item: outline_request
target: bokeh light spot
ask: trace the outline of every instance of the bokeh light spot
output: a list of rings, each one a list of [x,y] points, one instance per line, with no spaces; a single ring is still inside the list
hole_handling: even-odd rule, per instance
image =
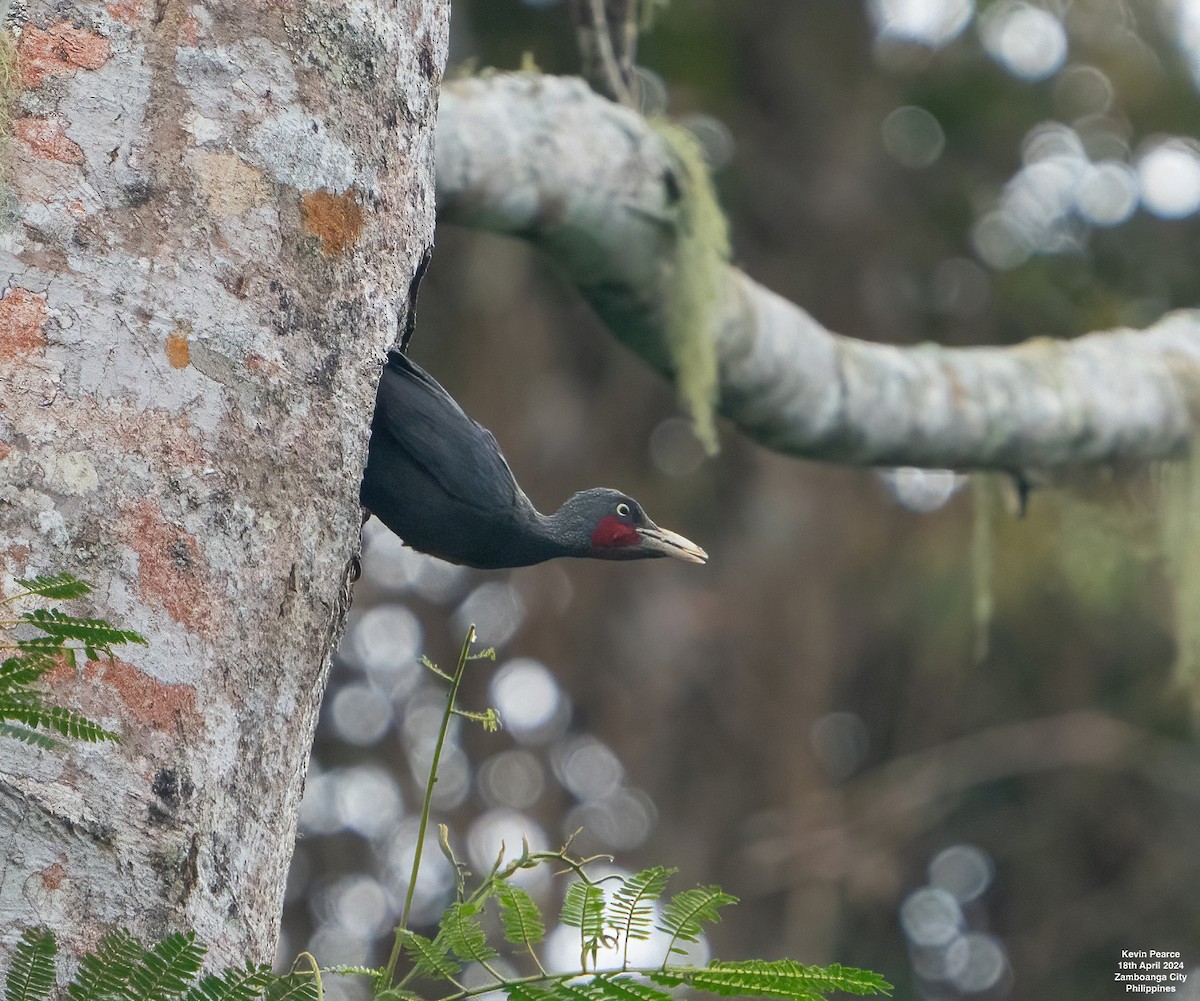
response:
[[[1194,143],[1180,139],[1169,139],[1152,146],[1138,161],[1137,172],[1141,187],[1142,203],[1149,212],[1162,218],[1177,219],[1190,215],[1200,209],[1200,158]]]
[[[533,851],[543,851],[550,847],[545,833],[536,822],[522,812],[506,809],[492,809],[478,816],[471,825],[467,837],[467,854],[475,872],[489,872],[503,849],[505,859],[517,858],[525,842]],[[533,870],[521,870],[515,877],[528,890],[530,879],[540,880],[550,875],[543,867]]]
[[[979,848],[968,844],[959,844],[943,849],[929,864],[930,885],[945,890],[961,903],[966,903],[976,899],[983,894],[993,880],[994,868],[991,858]]]
[[[373,606],[353,621],[346,640],[339,649],[339,658],[366,672],[375,684],[387,691],[408,690],[421,677],[417,658],[423,639],[420,623],[409,609],[402,605],[388,603]]]
[[[525,609],[518,593],[509,583],[492,581],[481,585],[471,592],[455,613],[456,631],[463,632],[472,624],[476,624],[478,636],[490,645],[500,645],[510,640],[525,619]]]
[[[963,917],[958,903],[952,895],[944,889],[932,887],[923,887],[910,893],[900,908],[900,923],[905,934],[914,945],[926,947],[946,946],[958,935],[963,924]]]
[[[1134,171],[1126,164],[1114,161],[1107,161],[1087,166],[1080,178],[1076,194],[1076,205],[1081,216],[1093,225],[1106,227],[1117,225],[1127,220],[1134,212],[1138,204],[1139,190],[1138,178]]]
[[[1091,115],[1102,115],[1111,107],[1114,95],[1113,84],[1107,75],[1096,67],[1088,65],[1075,65],[1065,69],[1056,80],[1054,93],[1056,105],[1063,117],[1069,120]]]
[[[383,694],[368,684],[352,683],[340,687],[333,696],[330,712],[331,723],[338,737],[346,742],[360,746],[369,746],[375,743],[386,733],[392,722],[391,704]]]
[[[369,939],[380,933],[388,926],[390,917],[387,897],[383,887],[376,879],[361,873],[343,876],[325,889],[322,895],[327,897],[327,905],[334,919],[340,927],[352,935]]]
[[[1029,248],[1008,222],[1003,213],[995,211],[982,217],[975,225],[972,231],[972,244],[982,261],[997,270],[1009,270],[1025,262],[1029,256]]]
[[[489,757],[479,769],[478,782],[483,799],[491,806],[503,806],[518,810],[530,807],[541,797],[545,787],[545,773],[542,764],[534,754],[524,749],[511,749]]]
[[[657,819],[657,813],[650,798],[643,791],[626,787],[618,789],[603,800],[591,799],[569,811],[563,823],[564,836],[582,828],[581,838],[587,843],[595,843],[607,850],[620,851],[633,849],[642,844],[652,831]]]
[[[1060,20],[1048,11],[1027,3],[1002,0],[989,7],[980,20],[980,33],[985,48],[992,57],[1015,76],[1032,81],[1044,79],[1059,69],[1066,59],[1068,48],[1066,32]]]
[[[881,131],[884,148],[898,162],[907,167],[917,169],[931,166],[941,155],[945,146],[945,136],[940,124],[932,114],[923,108],[912,106],[903,106],[893,110],[883,121]]]
[[[624,780],[624,769],[616,754],[604,743],[592,736],[580,736],[572,739],[555,748],[553,763],[555,773],[562,785],[580,801],[599,800],[612,795]]]
[[[503,725],[517,740],[527,743],[539,743],[552,738],[565,726],[568,704],[557,682],[547,668],[538,661],[527,658],[518,658],[508,662],[497,670],[491,681],[490,692],[491,701],[499,714]]]
[[[947,948],[946,963],[946,972],[951,983],[964,993],[978,993],[996,986],[1004,975],[1007,967],[1007,960],[1003,947],[993,936],[972,932],[960,936]]]
[[[942,47],[959,35],[969,22],[975,10],[974,0],[871,0],[870,11],[879,39],[914,42],[932,48]]]

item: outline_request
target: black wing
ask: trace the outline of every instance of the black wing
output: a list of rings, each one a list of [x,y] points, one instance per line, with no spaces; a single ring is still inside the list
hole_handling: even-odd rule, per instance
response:
[[[378,390],[373,435],[384,435],[424,471],[455,501],[490,514],[525,507],[530,503],[520,489],[492,433],[469,417],[435,379],[405,356],[393,350],[389,355]]]

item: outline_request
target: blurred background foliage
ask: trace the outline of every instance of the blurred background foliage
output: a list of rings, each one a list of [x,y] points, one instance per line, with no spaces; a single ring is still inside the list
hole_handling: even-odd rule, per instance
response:
[[[499,574],[461,570],[406,551],[374,521],[365,527],[365,564],[314,752],[285,917],[284,953],[308,947],[325,963],[379,960],[365,944],[386,934],[402,902],[419,806],[418,788],[442,694],[415,664],[419,652],[449,664],[470,621],[498,651],[497,667],[476,669],[464,692],[467,707],[498,706],[507,728],[497,737],[456,730],[434,805],[461,855],[485,870],[502,840],[554,847],[580,826],[579,849],[611,852],[624,871],[659,863],[680,867],[677,887],[714,881],[743,899],[705,946],[725,959],[788,956],[811,963],[838,961],[883,971],[903,997],[1091,999],[1124,991],[1112,982],[1121,949],[1179,949],[1192,976],[1177,997],[1200,998],[1200,761],[1193,740],[1193,698],[1174,673],[1177,644],[1157,471],[1093,472],[1062,488],[1035,492],[1022,519],[1007,479],[989,475],[969,489],[952,473],[842,469],[779,458],[722,427],[722,454],[707,460],[663,381],[614,342],[548,262],[514,241],[442,227],[411,352],[499,439],[522,484],[544,511],[584,485],[614,485],[635,495],[658,522],[700,542],[712,556],[710,566],[560,562]],[[1200,300],[1199,152],[1200,9],[1192,0],[751,0],[674,0],[641,43],[643,101],[693,129],[709,151],[740,267],[842,333],[892,343],[996,344],[1143,323]],[[528,53],[544,72],[573,73],[579,63],[565,5],[514,0],[455,0],[452,64],[517,68]],[[452,889],[451,873],[434,847],[416,900],[422,921],[436,917]],[[530,888],[551,911],[563,888],[546,881]]]

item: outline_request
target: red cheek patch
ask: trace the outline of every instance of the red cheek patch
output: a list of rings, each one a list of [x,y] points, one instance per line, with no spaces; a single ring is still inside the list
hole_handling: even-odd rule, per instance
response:
[[[606,548],[628,546],[640,542],[640,536],[634,528],[624,523],[614,515],[608,515],[601,520],[591,536],[591,543],[594,548]]]

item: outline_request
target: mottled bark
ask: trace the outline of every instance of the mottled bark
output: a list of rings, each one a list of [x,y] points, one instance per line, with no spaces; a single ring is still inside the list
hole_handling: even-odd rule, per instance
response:
[[[1068,342],[1038,338],[1010,348],[952,349],[930,344],[904,348],[862,341],[828,332],[806,312],[734,268],[726,269],[713,329],[720,376],[720,410],[749,436],[784,453],[847,463],[1031,470],[1081,463],[1178,457],[1189,447],[1200,389],[1200,311],[1170,314],[1148,329],[1093,333]],[[663,372],[669,372],[665,310],[680,186],[678,167],[663,139],[636,113],[593,95],[581,81],[522,74],[457,81],[443,93],[438,129],[438,212],[444,220],[523,237],[546,251],[619,338]]]
[[[10,206],[0,234],[0,588],[37,571],[72,570],[97,585],[88,611],[146,634],[149,647],[54,679],[56,696],[124,734],[124,743],[48,753],[0,739],[0,952],[28,925],[47,924],[75,951],[117,924],[149,937],[194,927],[223,962],[272,956],[310,739],[330,659],[345,616],[347,568],[359,539],[358,489],[380,357],[411,315],[410,284],[432,240],[432,123],[448,33],[446,0],[257,0],[61,2],[34,0],[19,25],[20,86],[3,175]]]

